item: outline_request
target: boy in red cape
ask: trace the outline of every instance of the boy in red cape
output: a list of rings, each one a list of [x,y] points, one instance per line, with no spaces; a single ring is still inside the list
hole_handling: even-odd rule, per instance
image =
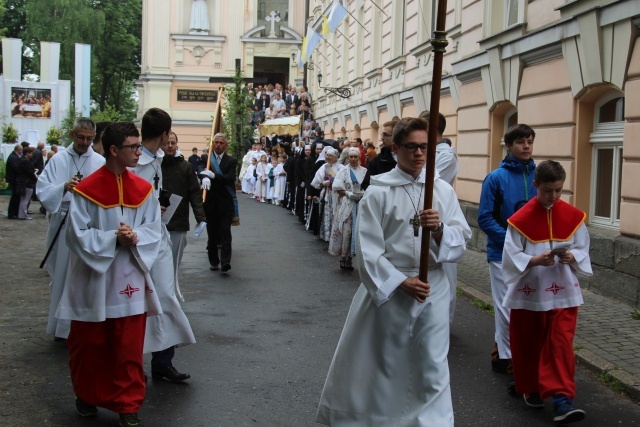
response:
[[[576,273],[592,275],[589,253],[589,236],[584,222],[586,214],[560,199],[566,174],[561,165],[554,161],[544,161],[537,166],[534,183],[537,190],[537,197],[531,200],[508,220],[508,225],[503,253],[503,271],[505,282],[509,287],[502,305],[511,309],[510,324],[510,336],[516,391],[523,394],[525,402],[530,407],[544,407],[543,399],[552,397],[555,412],[554,421],[560,423],[569,423],[584,420],[585,412],[572,406],[575,395],[575,359],[573,346],[578,310],[583,301]]]
[[[76,400],[76,410],[80,416],[96,416],[98,406],[119,413],[121,427],[142,426],[137,413],[143,401],[146,389],[142,364],[146,317],[162,312],[149,271],[157,256],[161,232],[160,207],[149,183],[126,169],[136,165],[141,152],[138,131],[132,122],[121,122],[108,125],[102,136],[107,163],[77,185],[73,191],[66,238],[71,252],[69,272],[57,314],[59,318],[72,320],[68,340],[70,373]]]

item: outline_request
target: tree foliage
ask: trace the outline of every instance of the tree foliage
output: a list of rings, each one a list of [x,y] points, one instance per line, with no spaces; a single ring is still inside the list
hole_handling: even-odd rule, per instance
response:
[[[118,111],[121,119],[133,119],[137,110],[134,81],[140,73],[141,41],[142,0],[0,0],[0,31],[4,30],[6,36],[23,39],[24,46],[35,53],[31,59],[23,57],[23,74],[39,74],[40,60],[40,41],[51,41],[60,43],[60,79],[74,81],[75,65],[75,43],[91,44],[92,57],[91,82],[91,98],[94,111],[105,111],[109,106]]]
[[[247,95],[245,90],[242,71],[237,67],[234,77],[235,84],[230,85],[226,85],[224,90],[226,99],[223,109],[223,126],[229,145],[232,154],[236,157],[241,157],[244,141],[253,136],[253,129],[251,125],[251,112]]]

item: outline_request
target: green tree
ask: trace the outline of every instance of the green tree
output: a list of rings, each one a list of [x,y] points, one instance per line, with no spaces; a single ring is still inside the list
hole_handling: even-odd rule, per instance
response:
[[[23,74],[39,74],[40,56],[40,41],[54,41],[60,43],[60,79],[74,81],[75,65],[75,43],[84,43],[92,45],[91,94],[93,112],[104,111],[110,106],[118,111],[121,119],[134,119],[137,109],[137,101],[134,81],[140,73],[141,43],[142,0],[0,0],[0,30],[6,29],[5,36],[23,39],[25,50],[30,49],[34,53],[33,58],[23,57]],[[2,9],[2,2],[6,3]]]
[[[236,68],[233,85],[226,85],[224,90],[226,101],[223,107],[223,123],[224,131],[227,136],[230,151],[237,159],[242,157],[243,142],[252,137],[253,133],[253,129],[250,122],[251,116],[251,112],[247,95],[244,86],[243,74],[240,68]]]

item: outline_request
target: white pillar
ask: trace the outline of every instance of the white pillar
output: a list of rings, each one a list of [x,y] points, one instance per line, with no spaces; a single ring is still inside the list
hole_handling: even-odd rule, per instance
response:
[[[75,46],[75,112],[80,114],[84,117],[89,117],[90,113],[90,86],[91,50],[91,45],[76,43]]]
[[[22,79],[21,71],[22,49],[22,40],[13,38],[2,38],[3,71],[4,79],[7,80],[21,81]]]
[[[55,42],[48,42],[40,41],[41,49],[40,82],[45,83],[56,83],[59,79],[60,44]]]

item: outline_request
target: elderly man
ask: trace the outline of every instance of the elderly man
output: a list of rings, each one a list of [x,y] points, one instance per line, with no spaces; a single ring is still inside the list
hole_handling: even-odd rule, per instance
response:
[[[47,333],[52,334],[59,339],[66,339],[69,333],[70,321],[56,319],[56,312],[64,289],[69,261],[69,250],[65,238],[66,227],[65,223],[69,210],[71,195],[75,187],[84,178],[88,176],[105,164],[104,157],[95,152],[91,146],[96,135],[96,125],[90,118],[79,118],[75,121],[73,129],[70,133],[73,143],[53,157],[48,161],[45,169],[39,177],[36,187],[36,195],[46,210],[51,215],[46,240],[46,246],[50,250],[45,264],[52,279],[51,286],[51,301],[47,329]]]
[[[228,145],[225,134],[219,133],[214,136],[210,169],[203,169],[200,173],[202,180],[202,188],[208,191],[204,203],[204,208],[206,216],[208,237],[207,250],[211,271],[217,271],[221,267],[222,272],[227,272],[231,270],[232,240],[231,229],[232,221],[237,215],[237,203],[235,187],[237,160],[224,152]],[[222,245],[218,253],[218,244]]]
[[[356,234],[356,248],[362,282],[354,298],[324,386],[318,409],[317,421],[329,425],[417,425],[454,426],[447,355],[449,348],[449,284],[440,264],[458,260],[464,253],[471,234],[452,187],[438,178],[434,180],[433,209],[421,210],[425,193],[425,165],[427,146],[427,122],[421,119],[403,119],[394,127],[392,151],[397,155],[397,167],[387,173],[374,177],[360,204]],[[431,229],[429,252],[429,282],[418,279],[422,227]]]

